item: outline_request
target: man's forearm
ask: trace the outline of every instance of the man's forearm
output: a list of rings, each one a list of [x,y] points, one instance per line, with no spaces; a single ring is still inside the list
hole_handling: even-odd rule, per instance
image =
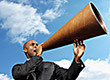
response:
[[[69,79],[71,80],[72,79],[76,79],[77,78],[79,74],[85,66],[82,61],[81,59],[80,62],[76,62],[75,59],[74,59],[69,69],[68,70],[67,74]]]
[[[32,57],[29,61],[27,61],[23,64],[19,64],[14,66],[12,70],[13,77],[16,79],[17,78],[23,77],[29,74],[30,73],[37,67],[41,64],[43,59],[42,58],[42,57],[35,55],[37,56]]]

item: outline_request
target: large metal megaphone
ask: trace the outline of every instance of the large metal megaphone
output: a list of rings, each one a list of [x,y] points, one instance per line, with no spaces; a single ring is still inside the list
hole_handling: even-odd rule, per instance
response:
[[[46,41],[44,42],[43,47],[43,51],[59,47],[69,44],[74,43],[72,42],[76,39],[83,40],[91,38],[97,36],[104,34],[107,34],[106,26],[100,14],[92,2],[91,2],[76,15],[70,20],[62,27],[54,34]]]

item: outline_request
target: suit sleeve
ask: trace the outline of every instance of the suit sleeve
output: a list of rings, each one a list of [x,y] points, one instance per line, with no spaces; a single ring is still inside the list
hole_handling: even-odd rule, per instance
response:
[[[43,58],[42,60],[42,57],[35,55],[37,56],[32,57],[29,61],[27,61],[23,64],[18,64],[14,66],[12,70],[12,74],[15,80],[16,79],[17,79],[25,77],[30,73],[34,71],[32,70],[36,70],[34,69],[39,66],[42,62]]]
[[[59,80],[75,80],[78,76],[79,74],[85,66],[82,61],[79,63],[77,63],[74,59],[70,67],[68,68],[70,69],[66,69],[59,67],[57,64],[56,66],[55,75],[56,73],[56,78]]]

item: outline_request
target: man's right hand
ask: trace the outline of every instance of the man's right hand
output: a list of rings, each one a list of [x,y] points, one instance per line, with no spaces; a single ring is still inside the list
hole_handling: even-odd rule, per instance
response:
[[[73,44],[74,44],[74,49],[73,47],[75,57],[75,61],[80,62],[80,59],[84,53],[85,49],[85,43],[84,45],[83,41],[79,41],[78,39],[76,40],[75,40]]]
[[[36,50],[37,51],[36,55],[41,56],[43,51],[42,49],[43,43],[42,43],[40,44],[39,44]]]

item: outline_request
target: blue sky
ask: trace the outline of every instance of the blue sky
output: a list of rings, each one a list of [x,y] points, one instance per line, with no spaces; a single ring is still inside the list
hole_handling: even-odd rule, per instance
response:
[[[0,80],[4,80],[3,79],[2,77],[6,80],[5,78],[8,77],[7,80],[12,80],[11,70],[13,65],[25,62],[26,58],[23,52],[22,47],[25,42],[31,39],[36,40],[39,44],[46,41],[47,39],[59,29],[73,17],[91,1],[93,2],[98,9],[106,25],[108,33],[109,33],[110,29],[109,27],[110,23],[110,8],[109,3],[110,5],[110,0],[30,0],[32,1],[24,0],[0,0],[0,48],[1,53],[0,54],[1,56],[0,61]],[[107,67],[109,71],[110,69],[110,46],[109,48],[110,42],[110,35],[108,34],[106,35],[99,36],[88,40],[83,41],[86,45],[86,48],[85,53],[82,58],[82,59],[85,63],[88,66],[86,67],[91,69],[91,68],[88,64],[93,65],[91,64],[96,65],[97,63],[97,67],[96,69],[94,68],[95,71],[100,65],[104,67],[100,68]],[[50,61],[59,62],[63,60],[71,61],[74,57],[73,52],[73,44],[62,47],[44,52],[42,56],[44,59],[44,61]],[[110,75],[110,73],[109,72],[105,72],[98,70],[104,74]],[[93,76],[92,77],[88,77],[88,80],[92,80],[96,77]],[[80,79],[82,76],[79,77],[80,80],[87,79],[87,75],[81,79]],[[86,69],[85,69],[82,74],[85,74],[86,71],[91,71]],[[98,76],[97,80],[101,78],[101,75],[96,75]],[[101,80],[108,79],[107,75],[106,77]],[[94,74],[95,72],[96,71],[92,72]],[[104,65],[106,64],[107,66]]]

